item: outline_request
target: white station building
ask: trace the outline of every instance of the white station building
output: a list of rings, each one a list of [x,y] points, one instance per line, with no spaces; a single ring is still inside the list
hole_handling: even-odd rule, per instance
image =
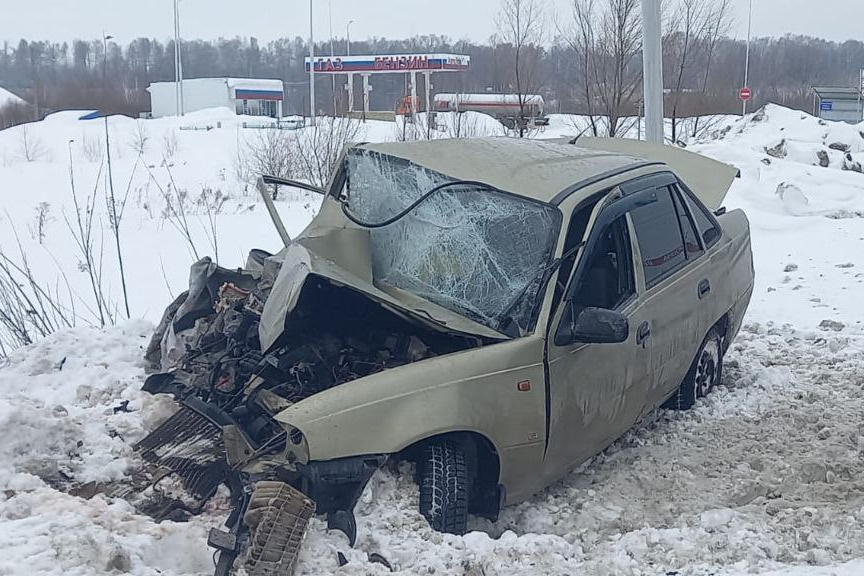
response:
[[[282,80],[237,78],[199,78],[183,80],[183,114],[213,107],[228,107],[240,115],[262,116],[278,118],[283,117],[284,86]],[[151,98],[151,117],[155,118],[180,115],[178,108],[178,82],[157,82],[150,85],[147,90]]]

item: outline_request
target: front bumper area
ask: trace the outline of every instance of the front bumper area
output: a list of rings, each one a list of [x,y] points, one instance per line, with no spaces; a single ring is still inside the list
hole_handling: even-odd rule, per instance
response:
[[[213,529],[207,543],[220,552],[215,576],[229,576],[240,557],[248,574],[256,576],[290,576],[295,568],[300,547],[309,520],[314,513],[326,515],[328,528],[343,531],[354,546],[358,534],[353,510],[371,476],[387,461],[388,455],[367,455],[334,460],[278,465],[278,458],[269,457],[264,467],[253,462],[229,464],[227,447],[236,444],[237,433],[247,437],[235,420],[221,410],[194,397],[183,399],[178,412],[135,446],[143,459],[160,470],[159,479],[173,474],[180,479],[184,487],[201,505],[214,494],[220,484],[226,484],[231,491],[232,511],[223,530]]]

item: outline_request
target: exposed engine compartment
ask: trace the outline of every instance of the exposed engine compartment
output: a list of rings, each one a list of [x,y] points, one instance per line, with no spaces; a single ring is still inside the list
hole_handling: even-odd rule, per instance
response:
[[[437,328],[435,319],[421,320],[412,313],[383,303],[361,291],[321,275],[306,274],[284,319],[284,330],[268,350],[261,350],[259,326],[278,271],[269,255],[258,253],[244,271],[226,271],[206,259],[193,266],[189,292],[170,305],[148,349],[147,359],[162,370],[148,377],[143,390],[152,393],[171,393],[179,403],[180,410],[135,446],[146,463],[154,497],[141,497],[134,503],[139,510],[160,519],[197,514],[222,483],[229,485],[236,510],[225,524],[232,531],[211,533],[210,545],[223,551],[216,573],[226,575],[240,548],[248,543],[247,567],[266,565],[272,538],[280,541],[288,528],[304,525],[314,509],[328,516],[328,526],[344,531],[353,545],[357,532],[351,511],[367,480],[387,457],[374,455],[347,463],[322,463],[314,471],[294,466],[293,453],[284,456],[287,445],[302,441],[302,431],[280,425],[273,417],[291,405],[331,389],[391,369],[485,344],[481,338],[453,333]],[[293,495],[273,511],[274,526],[244,525],[239,514],[252,509],[248,496],[251,486],[268,486],[274,482]],[[173,476],[180,480],[186,496],[175,497],[155,488],[162,479]],[[245,468],[260,458],[268,462],[263,468]],[[282,514],[295,504],[305,517],[296,512]],[[320,479],[340,478],[335,484]]]
[[[236,425],[257,457],[283,450],[287,441],[285,429],[272,418],[278,412],[313,395],[386,370],[481,345],[480,339],[444,333],[387,308],[352,288],[340,286],[321,276],[309,276],[288,319],[285,331],[269,352],[262,352],[257,335],[263,304],[269,294],[269,281],[246,272],[231,272],[209,264],[196,267],[187,300],[172,307],[154,337],[160,340],[150,345],[151,352],[158,348],[161,366],[174,365],[148,378],[143,389],[151,393],[171,393],[182,404],[206,415],[217,426]],[[161,437],[157,447],[142,441],[142,455],[154,464],[165,465],[159,454],[183,452],[169,444],[180,439],[174,431]],[[209,487],[218,486],[218,482],[198,491],[198,497],[208,498]],[[199,479],[188,478],[186,484],[199,484]],[[178,466],[173,460],[170,467],[176,470]]]

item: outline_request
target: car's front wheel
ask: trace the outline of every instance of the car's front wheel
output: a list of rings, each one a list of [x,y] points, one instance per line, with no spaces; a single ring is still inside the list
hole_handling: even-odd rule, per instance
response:
[[[723,361],[722,354],[722,338],[716,329],[712,329],[706,337],[691,367],[676,393],[663,405],[666,409],[687,410],[695,404],[696,399],[705,396],[721,382]]]
[[[469,494],[470,489],[466,454],[459,444],[451,441],[444,440],[431,443],[426,447],[421,462],[419,510],[435,531],[461,535],[466,532]]]

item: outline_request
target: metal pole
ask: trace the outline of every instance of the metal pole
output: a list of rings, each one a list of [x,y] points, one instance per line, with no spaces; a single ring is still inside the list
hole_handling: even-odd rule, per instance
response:
[[[353,20],[349,20],[346,29],[346,48],[347,56],[350,56],[351,52],[351,39],[350,32],[351,26],[354,22]]]
[[[313,0],[310,0],[309,4],[310,20],[310,33],[309,37],[310,43],[310,125],[314,126],[316,123],[315,98],[315,53],[314,44],[313,11]]]
[[[649,142],[663,143],[664,137],[663,94],[661,22],[660,0],[642,0],[643,18],[643,81],[646,123],[646,137]]]
[[[744,87],[749,87],[749,72],[750,50],[752,26],[752,16],[753,0],[749,1],[748,23],[748,27],[746,47],[744,82]],[[742,116],[746,115],[747,111],[747,100],[743,100]]]
[[[864,67],[860,71],[859,85],[858,96],[858,112],[859,120],[864,121],[864,110],[862,110],[862,96],[864,96]]]
[[[431,130],[433,126],[433,116],[431,98],[431,93],[432,83],[431,81],[432,75],[431,71],[426,71],[424,74],[426,118],[425,117],[427,128],[427,134],[431,134]]]
[[[332,22],[332,0],[328,0],[329,25],[330,45],[330,59],[331,65],[335,56]],[[333,113],[334,119],[337,115],[337,104],[336,81],[336,76],[331,73],[331,93],[333,104]]]
[[[181,108],[180,99],[180,78],[179,55],[179,38],[178,15],[179,9],[178,4],[178,0],[174,0],[174,32],[175,48],[174,53],[175,75],[175,115],[179,117]]]
[[[179,115],[185,116],[185,102],[183,80],[182,51],[181,30],[179,6],[179,0],[175,0],[175,34],[176,72],[178,79],[178,105]]]
[[[369,94],[371,89],[370,84],[370,74],[362,74],[363,86],[364,107],[363,118],[364,123],[370,111],[370,99]]]

